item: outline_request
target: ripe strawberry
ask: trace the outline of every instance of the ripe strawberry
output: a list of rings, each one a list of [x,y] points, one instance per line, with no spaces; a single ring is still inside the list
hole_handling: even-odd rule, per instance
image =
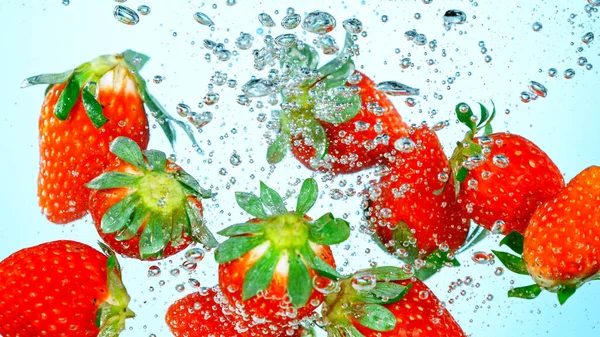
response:
[[[88,203],[89,190],[83,185],[99,174],[114,159],[109,152],[109,142],[119,136],[126,136],[132,139],[145,149],[149,139],[148,121],[144,107],[144,102],[156,117],[171,142],[175,141],[171,118],[148,92],[144,81],[138,73],[148,59],[145,55],[129,50],[122,54],[101,56],[74,69],[61,74],[48,74],[35,76],[27,79],[22,83],[22,87],[39,84],[49,84],[45,100],[42,106],[39,122],[40,150],[40,171],[38,181],[38,195],[40,208],[45,216],[53,223],[65,224],[83,217],[88,211]]]
[[[264,321],[282,325],[294,320],[299,320],[310,314],[322,302],[324,295],[313,288],[313,279],[318,275],[334,279],[340,276],[335,269],[335,262],[329,245],[341,243],[349,237],[350,231],[348,223],[341,219],[335,218],[329,212],[313,222],[306,215],[317,199],[318,187],[315,179],[307,179],[302,185],[295,212],[288,212],[280,196],[272,189],[261,183],[260,198],[252,193],[238,192],[236,198],[239,206],[256,218],[246,223],[231,226],[218,233],[230,238],[220,245],[215,254],[215,258],[219,264],[219,286],[230,304],[255,320]]]
[[[277,337],[292,336],[301,337],[303,332],[300,327],[289,328],[285,330],[278,326],[270,324],[261,324],[235,314],[221,293],[217,289],[210,288],[191,294],[177,301],[169,307],[166,316],[166,322],[175,337],[223,337],[268,336]]]
[[[135,315],[128,307],[130,298],[121,280],[121,271],[115,255],[105,246],[101,244],[104,254],[84,244],[72,241],[53,241],[18,251],[0,262],[0,335],[7,337],[52,336],[76,337],[87,336],[99,336],[116,337],[125,327],[125,320]]]
[[[445,155],[436,134],[426,126],[422,126],[411,128],[409,137],[401,138],[396,142],[397,149],[390,154],[390,172],[369,189],[369,202],[366,214],[375,239],[387,250],[406,262],[422,267],[439,268],[449,260],[444,255],[459,248],[465,241],[469,228],[469,220],[463,215],[455,197],[451,177],[452,173]],[[415,260],[430,257],[439,259],[435,266],[422,266]],[[447,182],[450,188],[443,188]]]
[[[355,71],[355,67],[351,57],[357,53],[350,35],[347,35],[345,47],[338,57],[317,70],[318,54],[315,49],[308,45],[296,46],[287,49],[287,53],[282,53],[282,75],[272,76],[268,79],[253,79],[243,89],[247,96],[258,96],[272,94],[276,88],[281,88],[284,99],[282,114],[279,119],[280,131],[277,137],[269,147],[267,155],[268,162],[272,164],[281,161],[290,145],[292,154],[305,166],[312,170],[326,171],[338,174],[351,173],[372,167],[381,161],[383,154],[389,151],[390,135],[409,129],[385,94],[377,90],[373,81],[363,74]]]
[[[325,328],[331,337],[411,337],[415,336],[430,337],[467,337],[463,331],[448,311],[425,284],[419,280],[404,273],[400,268],[392,267],[379,267],[374,269],[360,271],[353,275],[344,279],[340,283],[340,291],[328,295],[323,306],[322,313],[327,323]]]
[[[85,186],[93,190],[89,202],[91,214],[99,234],[108,245],[119,254],[143,260],[154,260],[172,255],[184,249],[193,242],[200,242],[211,248],[216,247],[218,243],[207,228],[202,219],[202,205],[199,199],[212,197],[211,192],[203,189],[195,179],[176,164],[168,160],[163,152],[152,150],[141,151],[140,147],[132,140],[124,137],[118,137],[110,143],[110,151],[118,158],[107,171],[90,182]]]
[[[495,114],[495,109],[490,115],[485,107],[481,106],[484,118],[477,125],[472,120],[473,112],[463,103],[458,105],[456,110],[460,120],[472,129],[459,145],[453,156],[452,162],[460,185],[459,199],[463,208],[476,223],[492,232],[506,234],[514,230],[524,233],[530,218],[537,207],[557,193],[564,185],[564,179],[559,170],[546,153],[529,140],[517,135],[506,133],[491,133],[490,123]],[[483,137],[474,137],[480,129],[486,129]]]
[[[598,243],[600,230],[600,166],[591,166],[580,173],[570,181],[568,185],[552,198],[536,209],[531,219],[524,236],[517,232],[511,233],[500,242],[507,245],[518,254],[522,254],[522,258],[503,252],[494,252],[498,257],[510,270],[523,275],[530,274],[536,284],[530,286],[512,289],[509,293],[509,297],[534,298],[540,294],[542,289],[557,293],[559,301],[562,305],[584,282],[600,279],[600,249]]]

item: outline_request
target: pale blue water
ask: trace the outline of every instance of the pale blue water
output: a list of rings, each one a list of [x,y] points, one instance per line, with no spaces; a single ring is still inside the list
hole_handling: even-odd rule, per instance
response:
[[[260,179],[281,191],[294,189],[292,182],[312,175],[289,156],[272,171],[266,161],[266,122],[259,122],[258,113],[270,114],[269,107],[252,111],[235,103],[240,87],[253,75],[266,76],[253,69],[251,50],[239,50],[233,45],[241,30],[255,36],[253,48],[264,46],[257,31],[276,36],[286,32],[279,24],[289,6],[302,15],[317,9],[334,14],[339,24],[333,35],[341,46],[343,39],[342,20],[355,16],[362,21],[368,36],[359,38],[361,54],[355,61],[359,69],[378,81],[395,80],[422,89],[416,107],[408,108],[401,96],[393,100],[402,116],[411,123],[449,121],[451,126],[437,133],[449,152],[465,130],[454,123],[454,106],[461,101],[472,103],[493,99],[499,111],[495,130],[507,130],[528,137],[548,153],[568,179],[589,165],[599,164],[600,86],[600,40],[585,46],[581,39],[588,31],[600,35],[599,13],[585,13],[586,0],[515,1],[471,1],[437,0],[425,5],[421,0],[399,1],[258,1],[240,0],[232,7],[222,0],[208,2],[188,1],[130,0],[122,4],[134,9],[146,4],[152,11],[132,27],[119,22],[113,16],[114,0],[91,1],[73,0],[67,7],[59,1],[0,1],[0,39],[2,45],[0,149],[4,159],[0,171],[0,260],[21,248],[51,240],[75,239],[92,245],[99,239],[89,217],[67,226],[52,225],[38,212],[36,196],[38,161],[37,123],[44,87],[20,89],[21,80],[34,74],[63,71],[99,55],[133,49],[152,56],[142,73],[146,79],[163,76],[161,84],[149,83],[150,90],[173,115],[176,104],[184,102],[197,111],[212,111],[214,118],[197,137],[207,154],[201,157],[182,136],[176,147],[177,161],[207,186],[212,186],[219,194],[215,201],[206,202],[205,216],[214,231],[246,219],[234,202],[233,191],[256,190]],[[600,336],[600,284],[587,284],[564,306],[558,306],[554,296],[546,292],[533,302],[506,298],[508,287],[530,284],[528,279],[507,271],[501,276],[494,276],[497,265],[476,265],[470,258],[473,251],[490,251],[500,238],[491,238],[459,256],[464,267],[445,271],[427,282],[439,298],[448,302],[449,309],[467,333],[475,337]],[[216,284],[216,265],[210,252],[190,275],[183,269],[177,278],[169,273],[183,262],[184,252],[159,263],[163,275],[148,279],[147,269],[156,264],[123,259],[125,282],[134,301],[132,308],[139,316],[130,321],[124,336],[171,336],[163,318],[169,304],[193,290],[187,278],[198,279],[204,287]],[[335,248],[338,265],[346,272],[368,267],[369,263],[398,264],[357,231],[352,236],[349,250]],[[356,174],[318,183],[323,193],[314,210],[315,215],[330,209],[348,213],[351,224],[359,227],[359,197],[332,201],[328,192],[345,181],[358,189]],[[216,87],[221,100],[213,107],[195,108],[206,94],[209,79],[218,70],[238,81],[238,88]],[[224,43],[228,50],[240,52],[226,62],[204,60],[203,38]],[[547,87],[549,96],[527,103],[520,102],[520,94],[533,79]],[[447,9],[460,9],[467,14],[467,22],[446,32],[442,16]],[[438,42],[434,53],[426,46],[416,46],[404,38],[404,32],[413,29]],[[153,130],[150,147],[169,151],[169,147],[158,130]],[[270,14],[278,26],[262,29],[256,16],[263,11]],[[204,12],[215,24],[215,31],[194,21],[193,13]],[[448,293],[450,283],[471,276],[474,286],[463,286]],[[581,56],[597,67],[589,71],[576,63]],[[410,57],[415,66],[405,70],[398,65],[404,57]],[[241,156],[242,164],[234,167],[229,158],[235,151]],[[297,28],[294,32],[311,43],[314,36]],[[562,74],[569,67],[577,72],[569,81]],[[360,173],[364,182],[374,178],[372,170]],[[549,67],[558,69],[558,77],[550,78],[547,74]],[[488,54],[482,54],[478,42],[484,41]],[[176,291],[175,286],[186,283],[183,294]],[[532,27],[536,21],[543,26],[537,33]],[[452,85],[447,83],[449,77],[457,77]]]

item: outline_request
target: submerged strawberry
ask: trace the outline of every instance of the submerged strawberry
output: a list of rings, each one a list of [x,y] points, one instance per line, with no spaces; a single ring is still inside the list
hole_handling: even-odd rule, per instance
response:
[[[501,241],[522,257],[503,252],[494,252],[507,268],[516,273],[531,276],[536,283],[530,286],[516,288],[509,291],[509,297],[536,298],[543,289],[557,293],[559,301],[562,305],[583,284],[590,281],[600,279],[600,247],[597,242],[600,234],[600,166],[591,166],[572,179],[564,189],[537,209],[532,216],[524,237],[519,232],[512,232]]]
[[[130,49],[121,54],[101,56],[74,69],[60,74],[47,74],[31,77],[22,82],[22,87],[40,84],[49,84],[46,96],[39,119],[40,169],[38,181],[38,195],[40,208],[45,216],[53,223],[65,224],[83,217],[88,212],[87,203],[90,191],[83,185],[100,173],[114,158],[109,152],[109,142],[119,136],[125,136],[131,138],[141,147],[145,149],[149,139],[148,119],[144,107],[144,103],[155,117],[171,143],[176,139],[172,124],[175,122],[184,127],[188,134],[193,137],[188,128],[179,121],[173,120],[147,90],[145,80],[138,74],[149,58]]]
[[[281,324],[304,318],[317,308],[325,296],[313,287],[313,280],[319,275],[324,276],[323,281],[341,276],[335,269],[334,259],[329,245],[341,243],[349,237],[350,231],[348,223],[328,213],[313,222],[305,215],[315,203],[318,195],[318,187],[315,179],[306,179],[302,185],[295,212],[288,212],[279,194],[261,182],[260,197],[251,193],[239,192],[235,194],[239,206],[256,218],[242,224],[234,225],[223,230],[219,234],[231,237],[220,245],[215,254],[215,258],[219,265],[219,286],[231,305],[255,320]]]
[[[478,124],[473,121],[473,111],[464,103],[460,103],[456,109],[459,120],[471,129],[456,149],[451,161],[456,174],[457,185],[460,189],[458,197],[464,209],[477,224],[496,233],[506,234],[514,230],[524,233],[530,218],[537,207],[557,193],[565,185],[562,174],[546,153],[529,140],[517,135],[506,133],[492,133],[491,122],[495,115],[495,108],[491,113],[481,104],[482,118]],[[485,131],[482,137],[474,137],[481,130]]]
[[[52,336],[77,337],[86,336],[117,337],[125,327],[125,320],[135,315],[128,307],[130,298],[121,280],[121,271],[115,255],[109,248],[101,244],[104,254],[84,244],[72,241],[53,241],[18,251],[0,262],[0,335],[7,337]]]
[[[436,134],[425,125],[410,128],[409,136],[399,139],[396,143],[397,149],[389,154],[389,172],[369,189],[368,207],[366,213],[370,228],[377,242],[385,249],[406,262],[421,268],[419,276],[425,278],[447,263],[458,264],[453,258],[448,258],[448,254],[455,251],[465,243],[469,229],[469,219],[465,217],[456,200],[453,187],[452,173],[446,156]],[[444,188],[447,183],[450,188]]]
[[[153,260],[168,257],[186,248],[193,242],[199,242],[211,248],[216,247],[218,243],[207,228],[202,218],[202,204],[200,199],[213,197],[211,192],[203,189],[195,179],[180,167],[167,159],[165,153],[154,150],[141,151],[140,147],[132,140],[124,137],[117,137],[110,145],[111,152],[118,158],[107,171],[90,182],[86,186],[92,190],[89,203],[91,214],[99,234],[108,245],[118,253],[130,257],[146,260]]]
[[[400,134],[400,130],[406,131],[407,127],[385,94],[376,89],[375,84],[364,74],[356,72],[352,58],[359,50],[348,33],[345,47],[338,56],[330,62],[317,69],[319,55],[313,47],[303,43],[284,48],[278,54],[281,61],[281,73],[272,70],[268,79],[252,79],[242,89],[248,97],[272,96],[279,89],[283,97],[282,112],[278,117],[279,134],[269,147],[267,155],[268,162],[272,164],[281,161],[290,147],[293,154],[303,165],[312,170],[318,170],[336,173],[351,173],[372,167],[381,161],[383,154],[389,150],[389,146],[394,140],[390,138],[393,132]],[[267,46],[263,53],[275,53],[276,48],[272,41],[266,40]]]
[[[463,331],[448,311],[425,284],[419,280],[404,273],[400,268],[392,267],[380,267],[361,271],[340,281],[339,290],[328,295],[323,306],[322,313],[326,322],[325,328],[329,336],[334,337],[411,337],[415,336],[430,337],[467,337]]]

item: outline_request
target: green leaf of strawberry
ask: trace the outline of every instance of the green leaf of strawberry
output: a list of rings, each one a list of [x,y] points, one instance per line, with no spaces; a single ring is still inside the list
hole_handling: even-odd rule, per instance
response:
[[[235,236],[221,243],[219,247],[215,253],[215,259],[217,263],[221,264],[229,262],[238,259],[249,251],[263,243],[266,239],[262,236]]]
[[[314,179],[310,178],[304,181],[301,188],[298,198],[295,212],[300,215],[306,214],[314,205],[318,197],[318,184]]]
[[[119,137],[113,141],[110,146],[111,152],[121,159],[133,165],[141,171],[146,171],[146,166],[141,149],[140,149],[139,145],[130,139],[125,137]]]
[[[349,223],[342,219],[334,218],[331,213],[327,213],[309,225],[309,237],[311,241],[323,245],[328,245],[337,244],[342,242],[349,238],[350,234],[350,228]]]
[[[355,310],[354,313],[356,315],[356,319],[362,326],[366,327],[375,331],[384,332],[393,330],[396,324],[396,319],[392,312],[383,306],[378,304],[365,304],[359,307],[361,308]]]
[[[95,127],[98,128],[102,127],[108,120],[103,114],[101,105],[92,94],[88,90],[88,89],[84,87],[81,95],[83,104],[88,116]]]
[[[508,295],[508,297],[513,297],[525,299],[533,299],[537,297],[542,291],[541,287],[537,284],[533,284],[533,285],[522,287],[520,287],[509,290]]]
[[[516,231],[512,231],[507,235],[500,241],[500,246],[505,245],[507,246],[516,253],[520,255],[523,253],[524,239],[523,235],[520,233]]]
[[[374,304],[390,304],[396,302],[406,295],[409,290],[411,286],[410,284],[407,286],[403,286],[399,284],[391,282],[378,282],[375,287],[371,290],[367,292],[360,292],[357,298],[361,301],[365,303]]]
[[[575,293],[577,289],[577,285],[562,285],[564,286],[560,286],[558,291],[557,294],[559,302],[562,305]]]
[[[218,232],[219,235],[226,236],[236,236],[240,235],[249,234],[264,233],[265,226],[261,224],[251,223],[241,223],[243,224],[238,224],[230,226]]]
[[[245,211],[255,217],[262,219],[266,219],[268,216],[265,210],[262,202],[260,198],[255,195],[255,194],[247,192],[236,192],[235,195],[237,204]]]
[[[272,189],[262,182],[260,184],[260,199],[262,203],[272,215],[281,214],[287,213],[287,210],[283,201],[280,195],[276,191]]]
[[[243,286],[242,299],[247,300],[257,295],[259,292],[264,290],[268,287],[272,280],[274,271],[280,257],[280,256],[271,245],[263,255],[248,271],[245,278]]]
[[[59,98],[54,111],[55,116],[62,121],[66,120],[68,116],[75,104],[78,98],[80,91],[80,85],[77,80],[73,75]]]
[[[492,250],[492,251],[505,266],[510,270],[516,273],[524,275],[529,275],[527,268],[522,258],[508,253]]]
[[[308,270],[306,266],[298,255],[292,254],[289,259],[289,264],[288,291],[292,304],[297,307],[302,307],[307,304],[308,300],[310,297],[312,289],[312,281]]]
[[[290,138],[289,134],[284,133],[280,133],[273,142],[273,143],[269,145],[267,152],[267,160],[269,164],[275,164],[280,162],[284,158],[287,151],[289,147],[290,142]]]

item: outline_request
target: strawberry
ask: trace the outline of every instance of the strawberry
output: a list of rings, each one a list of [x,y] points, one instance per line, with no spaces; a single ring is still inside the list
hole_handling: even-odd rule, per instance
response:
[[[35,76],[27,79],[22,83],[22,87],[39,84],[49,84],[45,100],[42,106],[39,122],[40,152],[40,169],[38,181],[38,195],[40,208],[45,216],[53,223],[65,224],[83,217],[88,211],[89,191],[84,185],[103,170],[114,159],[109,152],[109,142],[119,136],[126,136],[132,139],[145,149],[149,140],[148,122],[144,106],[144,102],[155,116],[171,142],[175,141],[171,122],[182,123],[172,119],[148,92],[144,81],[138,73],[149,58],[144,55],[128,50],[121,54],[101,56],[74,69],[60,74],[48,74]]]
[[[263,336],[282,337],[286,336],[298,337],[303,336],[303,329],[297,326],[285,330],[278,326],[267,324],[256,323],[250,319],[237,316],[227,304],[227,301],[217,289],[210,288],[190,294],[174,303],[167,309],[166,322],[175,337],[226,337]]]
[[[326,322],[325,328],[331,337],[411,337],[415,336],[430,337],[467,337],[463,331],[448,311],[425,284],[419,280],[404,273],[400,268],[392,267],[379,267],[374,269],[360,271],[340,281],[339,291],[332,293],[326,297],[322,312]]]
[[[437,269],[451,260],[456,264],[452,257],[448,259],[446,255],[464,245],[469,229],[469,221],[463,214],[456,200],[453,188],[444,188],[447,182],[452,187],[451,170],[446,156],[436,134],[424,125],[410,128],[409,137],[401,138],[394,145],[398,148],[387,155],[390,162],[389,174],[385,175],[375,185],[370,187],[366,216],[375,239],[383,248],[405,261],[418,267],[423,267],[422,273],[431,267]],[[431,264],[425,267],[424,262]],[[426,277],[423,273],[420,277]]]
[[[492,232],[506,234],[514,230],[524,234],[530,218],[537,207],[557,193],[565,185],[562,174],[546,153],[530,141],[521,136],[507,133],[492,133],[491,122],[495,115],[495,107],[491,114],[481,105],[482,117],[479,123],[473,121],[473,111],[464,103],[460,103],[456,109],[459,120],[471,129],[455,151],[451,160],[460,192],[458,196],[463,208],[476,223]],[[474,137],[482,129],[485,134],[481,137]]]
[[[536,284],[509,290],[509,297],[536,298],[543,289],[557,293],[559,302],[563,304],[583,284],[590,281],[600,279],[600,249],[598,243],[600,230],[600,166],[591,166],[577,175],[556,195],[535,210],[524,236],[514,230],[501,241],[501,245],[506,245],[518,254],[522,254],[522,258],[505,252],[493,251],[507,268],[516,273],[531,276]]]
[[[315,48],[303,43],[280,49],[277,54],[281,61],[281,72],[272,69],[268,79],[252,79],[242,89],[247,97],[257,97],[275,94],[275,90],[280,90],[283,97],[282,112],[278,117],[279,134],[269,146],[266,158],[271,165],[281,161],[290,147],[292,153],[303,165],[312,170],[328,171],[337,174],[351,173],[372,167],[381,161],[383,154],[389,150],[390,136],[394,130],[408,130],[406,125],[386,95],[378,90],[371,79],[357,71],[351,57],[359,53],[349,33],[343,51],[333,60],[317,69],[319,56]],[[267,46],[263,53],[275,53],[275,46],[269,39],[265,39]],[[254,55],[259,58],[264,54],[260,52]]]
[[[121,280],[121,271],[115,255],[105,246],[101,244],[104,254],[84,244],[72,241],[53,241],[18,251],[0,262],[0,335],[7,337],[50,336],[78,337],[85,336],[97,336],[116,337],[125,327],[125,320],[135,315],[128,307],[130,298]]]
[[[259,197],[251,193],[237,192],[236,197],[239,206],[256,218],[245,223],[234,225],[223,230],[218,234],[231,237],[216,249],[215,258],[219,265],[219,286],[230,304],[239,310],[243,315],[247,315],[258,321],[264,321],[282,325],[294,320],[299,320],[310,314],[322,301],[325,295],[313,288],[313,280],[319,287],[323,283],[341,276],[335,269],[335,262],[329,245],[341,243],[350,236],[349,223],[328,213],[313,221],[305,215],[315,203],[318,195],[318,187],[315,179],[306,179],[302,185],[295,212],[288,212],[279,194],[261,182]]]
[[[118,159],[102,174],[90,182],[85,186],[93,190],[89,203],[92,217],[99,234],[108,245],[119,254],[143,260],[153,260],[167,257],[184,249],[193,242],[200,242],[210,248],[216,247],[218,243],[207,228],[202,219],[202,207],[201,198],[209,198],[213,196],[210,191],[203,189],[195,179],[180,167],[167,159],[165,153],[154,150],[142,151],[135,141],[125,137],[118,137],[110,143],[110,150]]]

